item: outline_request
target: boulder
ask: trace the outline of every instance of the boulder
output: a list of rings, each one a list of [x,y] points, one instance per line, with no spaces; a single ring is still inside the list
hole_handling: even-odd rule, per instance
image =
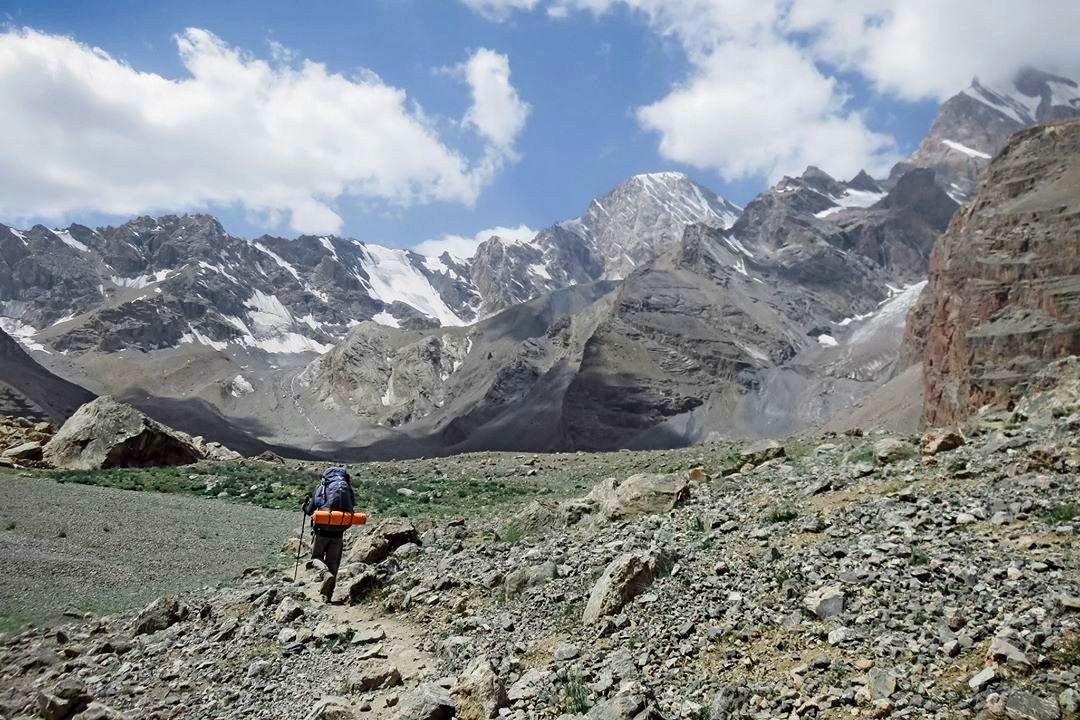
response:
[[[1031,663],[1029,659],[1025,653],[1003,637],[995,637],[991,642],[987,654],[987,658],[996,662],[1016,667],[1029,667]]]
[[[478,658],[472,662],[458,678],[450,692],[457,709],[456,717],[460,720],[489,720],[498,716],[499,709],[507,706],[509,701],[506,689],[491,661],[485,658]]]
[[[598,507],[599,513],[607,519],[630,519],[648,514],[668,512],[689,497],[689,481],[685,475],[677,474],[658,474],[647,473],[634,475],[621,482],[611,477],[595,486],[587,498]]]
[[[355,713],[349,706],[348,701],[342,698],[334,697],[325,697],[317,702],[315,706],[305,720],[353,720],[357,717]]]
[[[283,624],[291,622],[304,614],[304,608],[297,603],[292,597],[286,597],[281,602],[276,609],[274,613],[274,618],[276,622]]]
[[[1058,720],[1060,716],[1060,711],[1057,701],[1053,699],[1044,699],[1026,691],[1017,691],[1010,694],[1005,706],[1006,715],[1011,720]]]
[[[402,698],[397,712],[394,716],[395,720],[448,720],[455,717],[456,710],[453,699],[445,688],[435,684],[425,684],[406,694]]]
[[[785,457],[786,453],[784,446],[774,440],[763,440],[752,444],[743,450],[739,456],[740,466],[748,464],[756,466],[773,459],[781,457]]]
[[[710,707],[710,718],[717,720],[732,717],[746,705],[750,698],[751,694],[748,688],[742,686],[724,685],[714,697]]]
[[[34,462],[42,460],[43,454],[43,447],[41,443],[36,441],[28,441],[6,450],[2,453],[2,457],[7,460],[14,462]]]
[[[959,433],[949,430],[936,430],[927,431],[923,436],[921,442],[921,450],[923,455],[931,456],[943,452],[951,451],[964,445],[964,439]]]
[[[37,703],[40,716],[48,720],[66,720],[86,708],[93,699],[93,695],[88,692],[84,683],[73,677],[69,677],[62,680],[48,692],[40,691],[37,697]]]
[[[804,607],[820,619],[827,619],[838,615],[843,611],[845,602],[845,594],[839,586],[826,586],[811,593],[804,598]]]
[[[81,407],[63,426],[44,448],[44,460],[57,468],[85,470],[124,467],[145,467],[187,465],[202,459],[202,455],[190,438],[148,418],[132,407],[103,396]]]
[[[628,602],[649,587],[656,578],[668,570],[670,562],[663,555],[638,552],[623,553],[611,562],[592,588],[583,616],[583,623],[587,625],[594,624],[603,617],[617,612]]]
[[[132,629],[132,635],[139,635],[148,634],[164,630],[181,621],[186,617],[187,608],[181,604],[176,597],[164,596],[154,601],[141,611],[135,619]]]
[[[538,565],[531,565],[519,567],[508,573],[504,580],[504,589],[505,597],[511,598],[520,594],[529,588],[541,586],[556,578],[558,573],[557,565],[551,560]]]
[[[585,717],[589,720],[663,720],[663,718],[652,704],[644,689],[637,683],[628,684],[613,697],[607,700],[600,702],[589,710]]]
[[[541,669],[531,669],[524,673],[510,688],[508,692],[508,699],[513,702],[532,699],[538,697],[547,690],[552,673]]]
[[[421,540],[419,534],[409,520],[405,518],[386,518],[373,528],[370,533],[359,538],[350,551],[346,563],[378,564],[383,561],[396,549],[406,544],[412,544],[421,545]]]
[[[371,660],[364,663],[350,673],[348,684],[349,691],[353,693],[359,693],[398,686],[402,684],[402,677],[397,667],[388,661],[384,660]]]
[[[874,444],[874,457],[877,462],[882,465],[892,464],[911,457],[914,455],[914,448],[908,443],[892,438],[885,438]]]
[[[82,713],[78,715],[78,720],[128,720],[129,716],[102,703],[98,702],[91,702]]]

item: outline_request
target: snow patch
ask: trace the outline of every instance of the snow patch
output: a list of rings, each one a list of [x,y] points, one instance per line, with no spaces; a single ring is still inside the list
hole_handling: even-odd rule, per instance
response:
[[[322,343],[297,333],[287,332],[270,338],[258,339],[249,336],[240,339],[239,344],[249,348],[258,349],[273,354],[294,354],[311,353],[324,354],[330,351],[334,346]]]
[[[35,341],[34,338],[38,333],[37,329],[14,318],[4,317],[0,317],[0,329],[12,337],[24,347],[29,350],[41,352],[49,354],[49,351],[41,344]]]
[[[61,229],[54,229],[50,231],[66,245],[78,251],[85,253],[91,253],[90,248],[72,237],[69,231]]]
[[[394,328],[400,328],[399,321],[391,314],[385,311],[380,311],[371,318],[373,321],[381,325]]]
[[[266,294],[256,289],[253,294],[244,304],[251,309],[250,318],[255,325],[257,330],[272,330],[290,327],[294,324],[294,319],[290,312],[276,296]]]
[[[432,273],[446,273],[448,269],[446,267],[439,258],[428,256],[424,256],[423,264],[428,271]]]
[[[270,257],[277,265],[291,274],[295,278],[299,280],[300,276],[296,268],[286,261],[281,257],[260,243],[254,241],[251,245]]]
[[[320,242],[325,249],[333,256],[335,260],[340,260],[336,249],[332,241],[329,237],[324,236],[319,238]]]
[[[399,302],[409,305],[424,314],[439,320],[443,326],[461,326],[466,325],[445,303],[421,272],[411,264],[407,252],[374,245],[363,246],[369,262],[364,262],[364,268],[369,276],[369,286],[372,296],[388,305]]]
[[[240,285],[242,284],[237,278],[225,270],[219,265],[214,265],[200,260],[198,264],[200,268],[212,271],[222,275],[235,284]]]
[[[530,272],[538,276],[547,280],[552,280],[552,278],[546,267],[541,264],[533,264],[528,267]]]
[[[181,336],[180,344],[200,344],[208,346],[218,351],[223,351],[227,348],[228,343],[224,341],[215,341],[206,336],[193,327],[189,326],[189,332]]]
[[[737,238],[733,237],[725,236],[724,239],[727,244],[735,250],[751,258],[755,257]]]
[[[974,149],[954,141],[945,139],[942,143],[953,150],[961,153],[970,157],[988,160],[992,159],[992,156],[986,153]]]
[[[23,242],[24,246],[28,246],[29,244],[23,232],[10,227],[9,230],[15,237],[19,239]]]
[[[50,327],[54,327],[74,319],[77,315],[72,314],[62,317],[53,323]]]
[[[887,327],[895,328],[899,332],[903,327],[908,313],[918,299],[927,282],[925,280],[902,288],[892,297],[880,305],[878,310],[867,317],[865,323],[855,328],[850,338],[850,344],[858,343],[870,337],[877,331]]]
[[[820,345],[827,347],[836,347],[839,343],[832,335],[822,334],[817,336],[817,340]]]
[[[163,281],[168,278],[173,271],[171,270],[162,270],[151,274],[128,278],[115,276],[110,278],[113,283],[119,287],[131,289],[143,289],[149,286]]]

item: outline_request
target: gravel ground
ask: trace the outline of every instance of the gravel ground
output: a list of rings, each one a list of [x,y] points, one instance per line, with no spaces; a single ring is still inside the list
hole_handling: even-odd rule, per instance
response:
[[[67,609],[107,613],[137,606],[164,593],[188,590],[236,578],[245,568],[265,565],[280,548],[284,539],[296,532],[299,514],[188,497],[56,483],[50,480],[0,473],[0,485],[5,489],[0,518],[0,630],[57,619]]]

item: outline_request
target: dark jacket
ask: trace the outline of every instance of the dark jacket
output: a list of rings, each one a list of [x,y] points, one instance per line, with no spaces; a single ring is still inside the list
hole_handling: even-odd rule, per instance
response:
[[[324,472],[320,484],[315,487],[310,498],[306,501],[303,510],[307,515],[311,516],[315,510],[322,509],[341,510],[353,512],[355,508],[355,499],[350,477],[348,471],[342,467],[332,467]],[[316,534],[328,537],[341,537],[348,527],[332,527],[313,525],[313,529]]]

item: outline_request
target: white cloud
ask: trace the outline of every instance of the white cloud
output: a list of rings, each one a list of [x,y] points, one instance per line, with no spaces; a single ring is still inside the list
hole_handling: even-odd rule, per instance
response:
[[[822,166],[839,177],[851,177],[864,167],[872,173],[885,171],[898,157],[891,137],[870,131],[858,114],[845,110],[843,97],[834,79],[827,78],[794,47],[781,43],[748,46],[733,43],[721,45],[702,60],[692,80],[655,103],[639,109],[638,118],[643,127],[660,133],[660,151],[665,157],[694,166],[715,169],[729,179],[762,175],[774,180],[785,174],[797,174],[810,164]]]
[[[640,13],[657,33],[678,40],[691,64],[690,76],[664,97],[637,110],[642,127],[659,133],[661,153],[670,159],[717,171],[728,178],[761,175],[772,178],[814,163],[841,177],[861,168],[880,171],[895,158],[896,149],[891,139],[869,127],[863,115],[854,108],[837,74],[841,71],[859,74],[881,93],[907,100],[948,97],[964,88],[975,75],[991,80],[1009,79],[1026,63],[1076,78],[1080,73],[1080,56],[1075,49],[1075,37],[1061,28],[1080,27],[1080,4],[1074,0],[1042,0],[1020,4],[1014,0],[545,0],[462,0],[473,6],[482,1],[487,17],[506,18],[516,10],[544,9],[557,18],[581,10],[600,15],[619,5]]]
[[[498,149],[505,152],[511,152],[517,137],[524,128],[531,107],[521,99],[510,81],[510,67],[508,57],[485,48],[475,52],[460,69],[471,89],[472,103],[465,117],[466,122],[474,127]]]
[[[486,17],[497,20],[503,20],[509,17],[515,10],[531,10],[539,4],[540,0],[462,0],[468,7]]]
[[[437,257],[444,252],[448,252],[453,256],[464,259],[471,258],[475,253],[480,244],[494,236],[513,242],[529,242],[536,236],[537,231],[524,225],[520,225],[515,228],[501,226],[483,230],[470,237],[453,234],[446,234],[439,238],[422,242],[413,249],[422,254]]]
[[[1010,80],[1025,64],[1073,76],[1080,75],[1080,54],[1076,49],[1075,34],[1063,29],[1080,27],[1080,4],[1074,0],[1042,0],[1022,4],[1013,0],[842,0],[839,7],[836,0],[795,0],[785,24],[790,32],[812,31],[814,51],[823,59],[864,75],[881,91],[906,99],[947,98],[966,86],[975,75],[993,81]]]
[[[5,98],[0,127],[5,149],[0,155],[0,216],[12,219],[60,219],[71,214],[90,211],[124,215],[157,210],[179,210],[236,204],[251,216],[271,223],[285,219],[298,232],[336,232],[342,224],[334,205],[339,198],[351,197],[395,205],[442,201],[472,204],[502,163],[514,157],[513,143],[524,122],[505,57],[481,49],[474,93],[474,126],[486,142],[481,157],[473,159],[442,141],[433,122],[403,90],[387,85],[368,70],[346,75],[330,72],[324,64],[299,59],[280,46],[271,48],[272,61],[255,58],[229,46],[206,30],[189,29],[175,39],[188,76],[176,80],[137,70],[99,50],[64,37],[27,30],[0,33],[0,97]],[[485,115],[509,98],[517,102],[518,115],[502,126]]]

